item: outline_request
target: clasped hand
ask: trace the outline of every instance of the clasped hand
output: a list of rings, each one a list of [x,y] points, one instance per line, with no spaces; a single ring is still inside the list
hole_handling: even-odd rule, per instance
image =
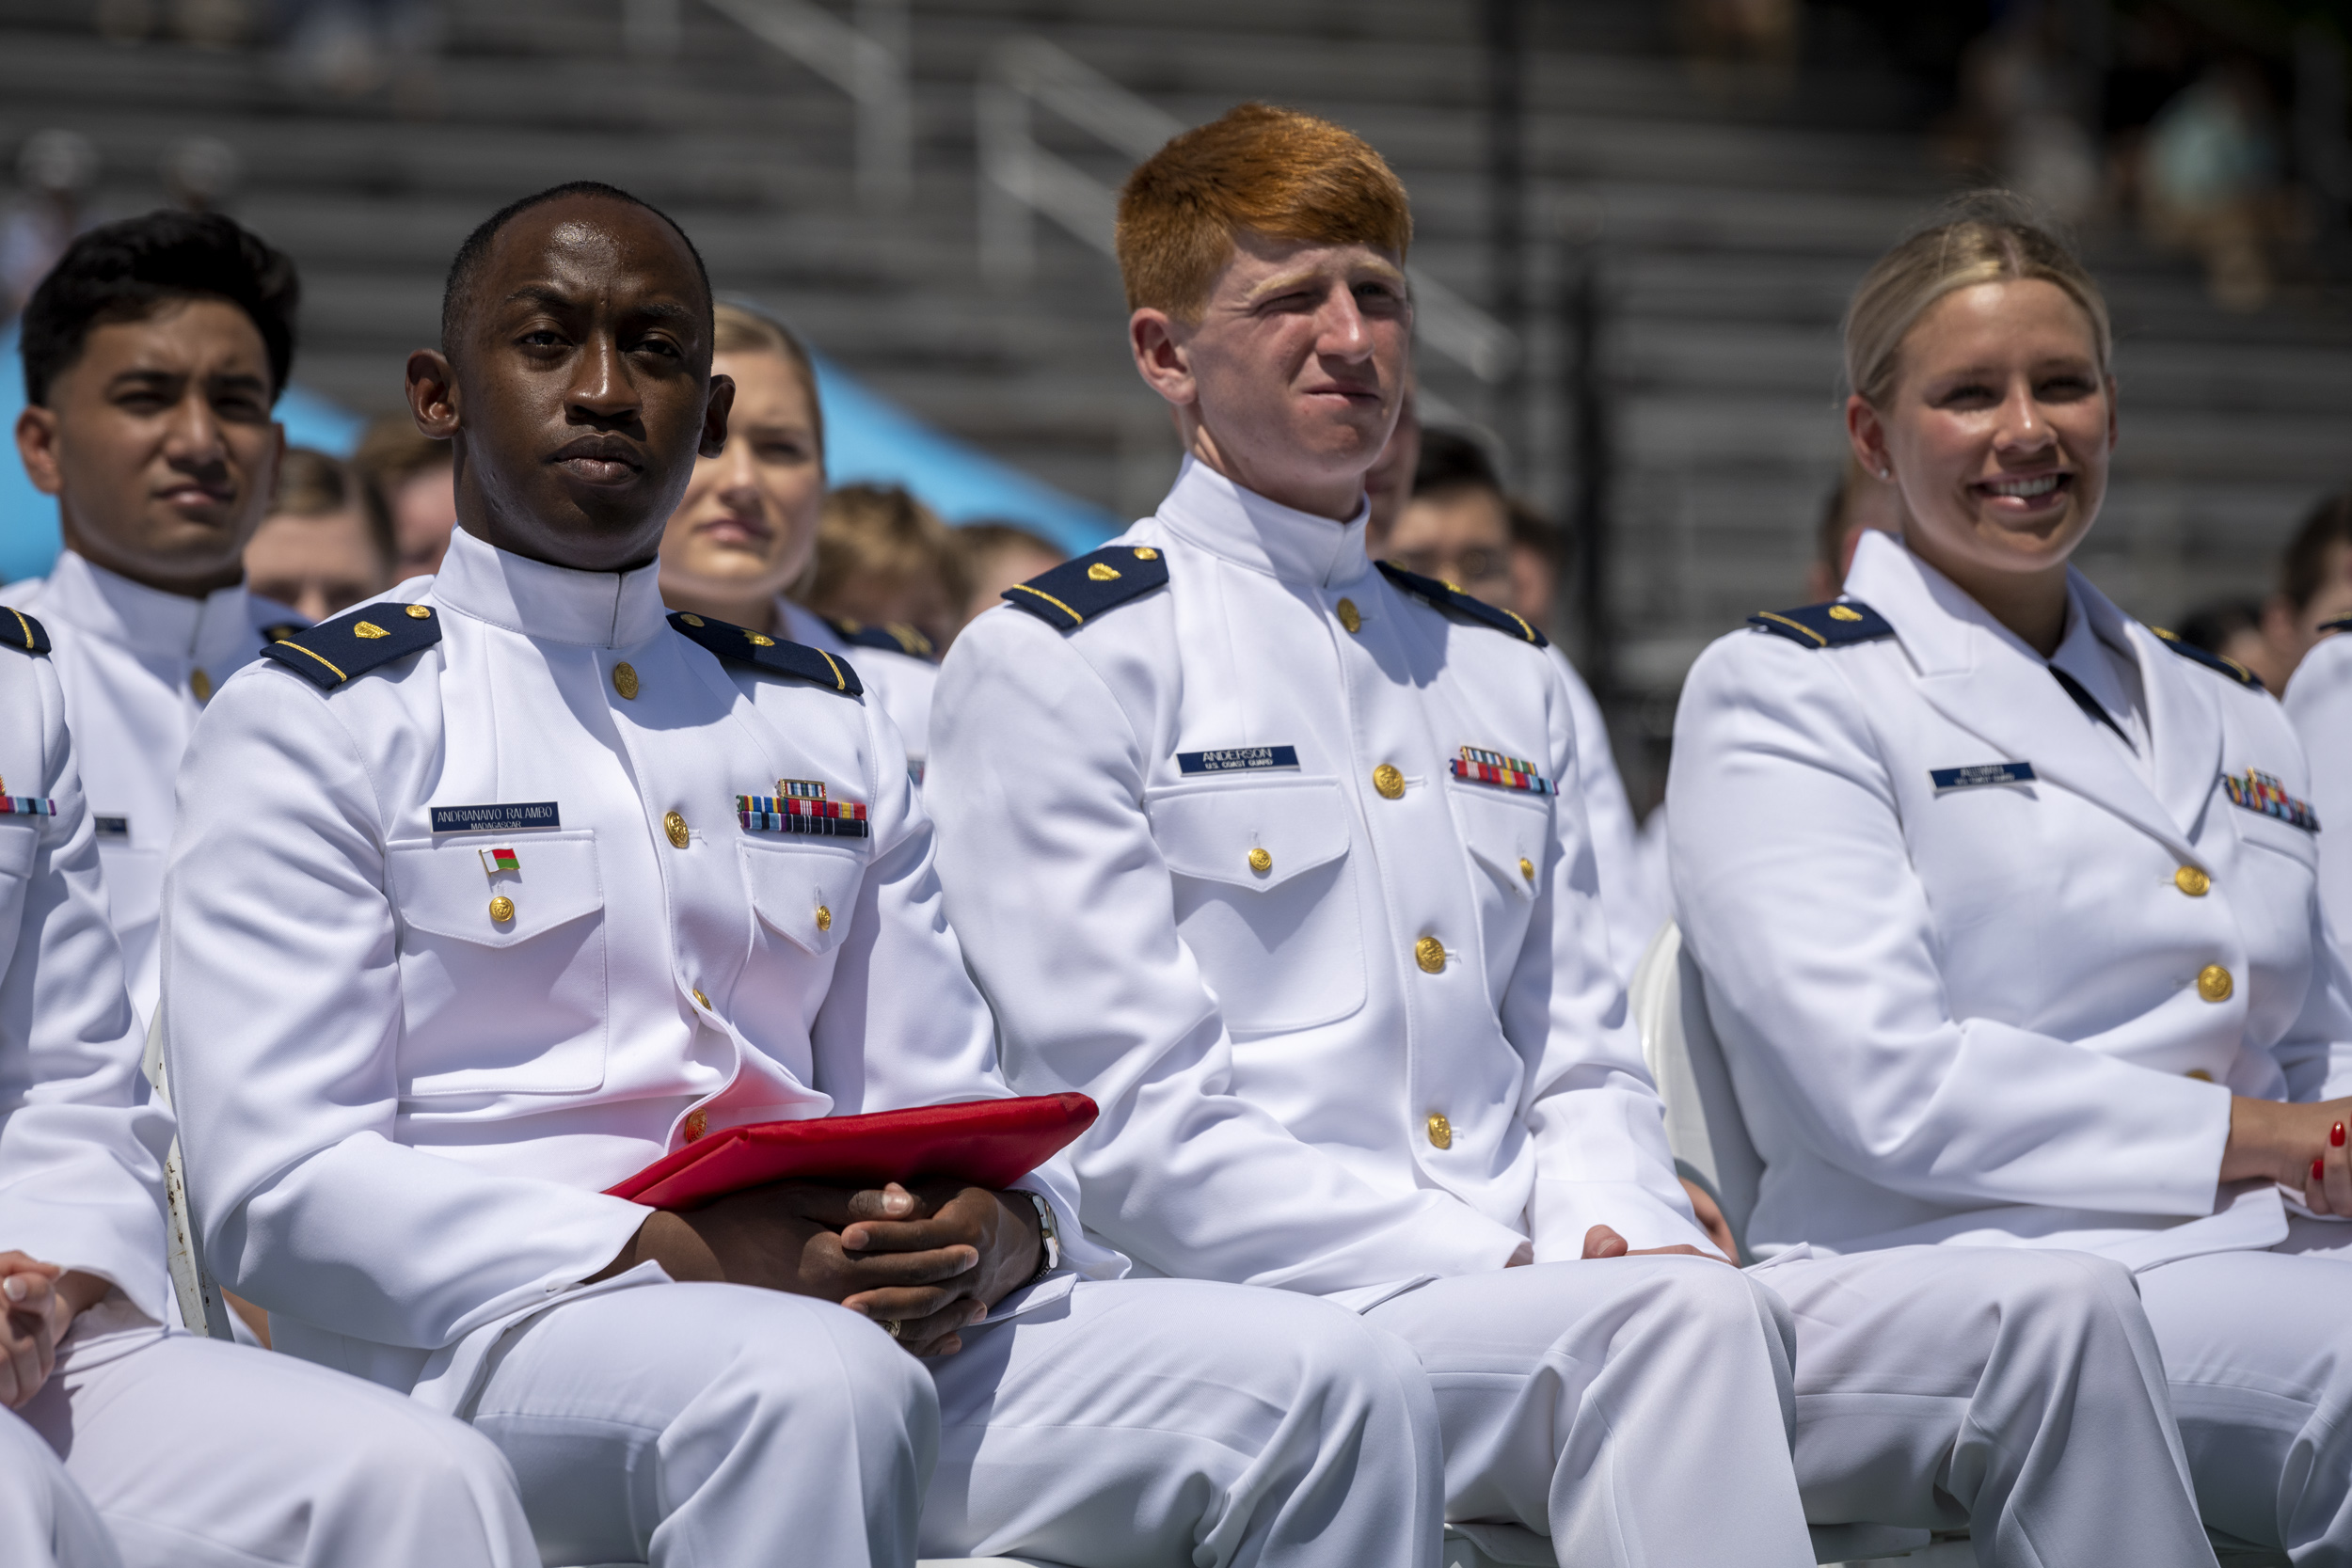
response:
[[[1034,1207],[1025,1196],[936,1181],[855,1191],[807,1183],[778,1183],[739,1193],[688,1213],[657,1212],[608,1274],[639,1261],[659,1260],[675,1280],[724,1280],[834,1301],[879,1323],[897,1323],[900,1344],[918,1356],[950,1355],[961,1348],[960,1331],[981,1320],[991,1307],[1036,1274],[1042,1243]]]
[[[2352,1098],[2312,1103],[2291,1103],[2239,1097],[2233,1100],[2230,1132],[2220,1171],[2222,1181],[2265,1176],[2301,1194],[2304,1204],[2317,1214],[2352,1217],[2352,1148],[2347,1148],[2346,1125],[2352,1124]]]
[[[18,1410],[33,1399],[54,1370],[56,1352],[76,1315],[105,1291],[104,1281],[92,1275],[67,1272],[58,1265],[39,1260],[18,1250],[0,1251],[0,1406]]]

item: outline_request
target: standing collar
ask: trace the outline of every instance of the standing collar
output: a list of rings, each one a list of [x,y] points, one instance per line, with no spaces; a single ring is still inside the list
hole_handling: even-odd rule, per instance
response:
[[[1370,567],[1364,540],[1370,509],[1367,499],[1344,524],[1283,506],[1243,487],[1188,454],[1173,486],[1155,515],[1180,537],[1225,560],[1283,579],[1327,587],[1355,581]]]
[[[60,554],[43,587],[40,612],[142,655],[177,657],[201,663],[233,654],[252,641],[255,630],[250,597],[242,582],[196,598],[144,586],[68,550]]]
[[[660,596],[658,562],[626,572],[594,572],[554,566],[497,548],[459,528],[432,584],[434,596],[452,610],[536,640],[604,647],[627,647],[653,638],[665,625],[665,610]]]
[[[1963,671],[1977,661],[1971,643],[1979,638],[2037,663],[2048,663],[1965,591],[1906,546],[1897,535],[1867,530],[1860,540],[1844,589],[1849,595],[1870,606],[1890,623],[1914,662],[1926,674]],[[2071,564],[2067,574],[2067,639],[2083,631],[2128,659],[2136,657],[2129,618]]]

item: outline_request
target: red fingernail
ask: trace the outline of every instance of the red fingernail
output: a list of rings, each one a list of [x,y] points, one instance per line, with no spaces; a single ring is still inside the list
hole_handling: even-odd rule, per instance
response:
[[[2334,1123],[2331,1130],[2330,1142],[2332,1147],[2341,1148],[2344,1147],[2346,1142],[2346,1124],[2341,1121]]]
[[[2324,1157],[2315,1157],[2312,1163],[2311,1177],[2312,1181],[2317,1182],[2324,1180]]]

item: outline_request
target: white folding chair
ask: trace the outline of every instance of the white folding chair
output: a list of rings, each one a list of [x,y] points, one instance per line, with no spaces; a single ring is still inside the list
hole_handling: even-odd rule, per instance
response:
[[[175,1134],[166,1159],[165,1173],[167,1206],[167,1261],[176,1300],[183,1324],[196,1334],[227,1341],[235,1338],[227,1305],[217,1284],[203,1266],[199,1235],[192,1221],[186,1192],[180,1143]],[[141,1068],[156,1099],[168,1110],[172,1104],[163,1046],[163,1009],[159,1002],[148,1034]]]

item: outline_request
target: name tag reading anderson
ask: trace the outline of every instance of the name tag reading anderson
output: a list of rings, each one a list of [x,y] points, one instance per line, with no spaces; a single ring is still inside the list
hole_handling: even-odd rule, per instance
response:
[[[1188,775],[1238,771],[1296,769],[1299,766],[1295,747],[1284,745],[1241,748],[1178,753],[1176,758],[1182,774]]]
[[[1937,793],[1985,786],[2034,783],[2037,776],[2030,762],[2015,761],[1931,770],[1931,783]]]
[[[432,832],[437,834],[447,833],[560,828],[559,803],[549,802],[505,803],[434,808],[431,812]]]

